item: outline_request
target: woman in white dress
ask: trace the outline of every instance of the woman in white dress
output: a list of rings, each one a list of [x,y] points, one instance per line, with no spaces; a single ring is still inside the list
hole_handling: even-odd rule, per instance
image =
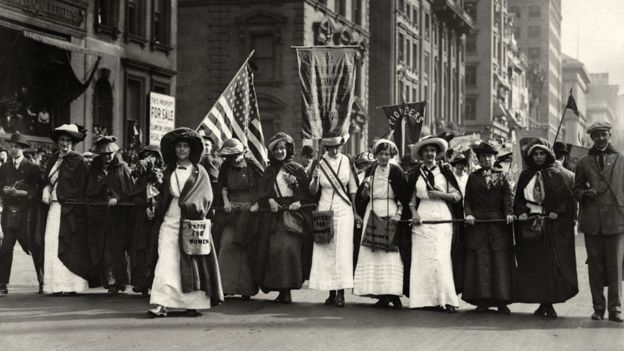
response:
[[[334,238],[328,243],[314,243],[309,287],[313,289],[329,291],[329,296],[324,303],[341,307],[345,306],[344,289],[353,288],[353,235],[354,219],[361,224],[361,219],[355,212],[354,201],[356,189],[357,191],[355,176],[351,170],[349,158],[341,153],[340,149],[344,142],[343,137],[323,138],[322,142],[327,151],[318,163],[312,174],[312,179],[309,186],[311,194],[320,194],[320,199],[317,206],[318,211],[333,211],[333,220]]]
[[[459,300],[456,291],[453,273],[452,249],[454,228],[452,223],[430,224],[425,224],[421,221],[445,221],[454,219],[452,205],[460,203],[462,198],[457,182],[449,166],[440,162],[436,162],[436,156],[446,153],[447,143],[444,139],[434,137],[426,137],[412,147],[413,155],[422,161],[422,165],[413,172],[407,184],[413,192],[410,208],[412,215],[412,251],[410,277],[410,308],[423,308],[444,309],[450,312],[455,311],[459,305]]]
[[[90,272],[90,260],[86,232],[84,207],[61,203],[67,201],[84,201],[84,193],[87,176],[87,167],[83,157],[72,150],[74,145],[82,141],[85,136],[74,123],[70,125],[65,124],[57,128],[51,133],[51,137],[60,151],[51,155],[46,168],[42,202],[50,207],[47,212],[44,241],[44,268],[43,291],[54,295],[67,294],[73,295],[88,288],[87,278]]]
[[[407,208],[410,198],[403,195],[408,193],[404,173],[400,166],[389,162],[398,152],[396,145],[389,140],[381,139],[374,144],[373,153],[377,161],[370,169],[366,171],[366,175],[358,190],[356,198],[359,208],[365,207],[363,226],[361,238],[366,238],[365,234],[366,226],[373,210],[375,215],[381,218],[389,218],[397,223],[401,218],[403,208]],[[396,308],[403,307],[399,296],[403,295],[404,266],[396,239],[391,250],[368,247],[365,243],[361,245],[354,278],[354,294],[377,298],[376,307],[386,307],[391,303]],[[403,229],[401,225],[397,230]]]
[[[201,315],[198,309],[208,309],[224,300],[214,242],[209,237],[211,248],[209,255],[188,255],[181,248],[180,231],[182,219],[201,220],[206,218],[213,198],[209,177],[204,168],[198,165],[203,151],[203,143],[198,133],[188,128],[178,128],[166,134],[161,141],[161,150],[166,166],[163,183],[163,200],[159,207],[158,219],[161,224],[158,236],[158,259],[155,269],[150,301],[155,307],[149,310],[149,314],[155,317],[167,316],[168,308],[185,309],[188,316],[195,317]]]

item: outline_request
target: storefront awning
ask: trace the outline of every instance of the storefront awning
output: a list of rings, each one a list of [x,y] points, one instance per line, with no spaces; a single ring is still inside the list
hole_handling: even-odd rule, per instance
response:
[[[64,50],[100,57],[107,54],[79,46],[66,40],[62,37],[51,34],[38,31],[13,23],[1,20],[0,21],[0,26],[22,32],[25,37],[42,43],[48,45],[63,49]]]

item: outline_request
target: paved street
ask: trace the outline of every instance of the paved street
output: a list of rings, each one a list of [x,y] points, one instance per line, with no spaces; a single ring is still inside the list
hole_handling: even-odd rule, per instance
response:
[[[148,307],[147,299],[131,294],[110,298],[104,297],[104,290],[98,289],[77,297],[56,297],[35,295],[35,280],[28,257],[17,251],[9,297],[0,299],[0,350],[112,350],[116,349],[137,350],[169,349],[192,350],[198,349],[219,350],[395,350],[491,350],[624,350],[624,325],[606,321],[596,322],[590,320],[591,308],[582,240],[576,240],[581,293],[565,305],[555,306],[561,318],[554,320],[543,320],[532,316],[535,305],[511,305],[513,315],[501,316],[494,313],[476,314],[469,305],[461,305],[461,312],[453,314],[415,310],[379,310],[371,307],[372,300],[347,295],[347,307],[342,309],[322,305],[326,294],[306,289],[293,293],[294,304],[289,306],[277,305],[272,302],[274,295],[259,295],[249,302],[231,300],[198,318],[174,317],[163,319],[148,319],[145,312]]]

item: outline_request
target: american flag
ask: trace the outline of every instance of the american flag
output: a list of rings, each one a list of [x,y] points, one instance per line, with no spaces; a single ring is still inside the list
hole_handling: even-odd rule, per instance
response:
[[[259,168],[264,169],[268,158],[263,136],[253,79],[253,72],[247,60],[243,65],[200,124],[197,130],[202,130],[214,141],[219,149],[226,139],[235,138],[241,141],[247,148],[249,157]]]

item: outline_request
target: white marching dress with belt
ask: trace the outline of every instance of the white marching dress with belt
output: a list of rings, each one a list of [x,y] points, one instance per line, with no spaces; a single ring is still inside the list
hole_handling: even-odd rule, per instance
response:
[[[453,233],[453,226],[451,222],[442,224],[421,224],[412,226],[412,255],[410,275],[410,308],[446,306],[459,307],[459,299],[456,293],[452,269],[451,248]],[[420,201],[417,211],[422,221],[439,220],[453,220],[452,214],[445,200],[429,198],[426,183],[423,177],[419,177],[417,181],[412,204],[416,202],[416,196]],[[437,166],[431,170],[435,180],[435,187],[450,194],[460,197],[459,191],[450,185]]]
[[[362,296],[387,295],[401,296],[403,292],[403,280],[404,268],[399,251],[374,250],[369,247],[361,245],[354,279],[354,294]],[[372,209],[378,217],[391,217],[397,214],[398,207],[395,201],[395,195],[388,181],[390,167],[377,166],[372,178],[371,199],[367,207],[363,221],[362,238]]]
[[[171,175],[170,187],[172,198],[161,225],[158,237],[158,261],[155,268],[154,279],[150,296],[150,304],[161,305],[170,308],[197,309],[209,309],[211,305],[211,298],[202,290],[186,293],[182,293],[180,266],[180,248],[179,235],[181,215],[181,209],[179,205],[179,200],[181,189],[188,179],[192,171],[192,166],[185,169],[177,168]],[[175,181],[176,173],[179,181]]]
[[[50,183],[43,190],[49,194],[50,202],[46,223],[44,241],[44,264],[43,289],[45,293],[74,292],[80,292],[88,289],[88,282],[83,278],[75,274],[68,269],[58,257],[59,237],[62,205],[58,201],[56,192],[60,167],[63,159],[60,157],[50,171],[48,179]]]
[[[319,171],[319,183],[321,195],[318,205],[318,211],[334,210],[334,236],[333,240],[326,244],[314,243],[313,249],[311,270],[309,284],[310,289],[325,290],[337,290],[353,288],[353,237],[354,217],[352,205],[337,194],[323,172]],[[327,154],[323,156],[338,176],[340,180],[350,192],[355,192],[356,188],[354,175],[352,173],[348,157],[340,153],[336,159],[329,157]]]

